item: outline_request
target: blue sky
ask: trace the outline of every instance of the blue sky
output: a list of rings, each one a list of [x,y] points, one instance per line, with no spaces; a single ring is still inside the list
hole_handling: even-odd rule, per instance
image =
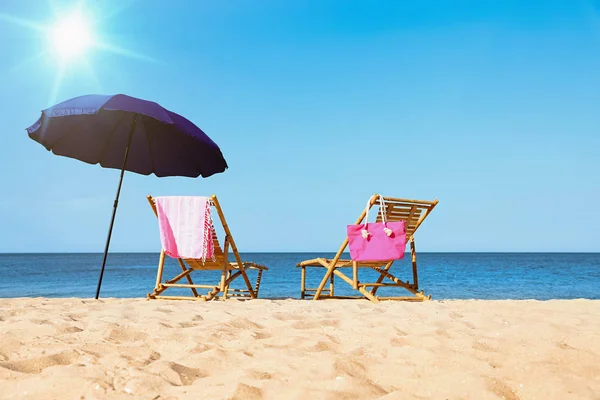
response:
[[[218,195],[241,251],[335,251],[343,239],[346,224],[354,222],[371,193],[421,199],[439,199],[439,205],[415,236],[418,251],[600,251],[600,212],[597,206],[600,188],[600,3],[592,1],[459,1],[353,1],[349,0],[249,1],[143,1],[107,0],[89,1],[84,11],[93,18],[97,37],[130,53],[91,50],[85,59],[68,65],[58,86],[59,68],[52,53],[34,58],[49,48],[43,34],[30,25],[53,23],[55,9],[69,9],[76,2],[36,0],[3,0],[0,5],[0,114],[2,138],[0,149],[0,252],[103,251],[119,172],[53,155],[27,136],[25,130],[48,105],[87,93],[121,93],[152,100],[192,120],[219,144],[231,168],[208,179],[162,178],[126,173],[110,251],[157,251],[160,247],[156,221],[144,195]]]

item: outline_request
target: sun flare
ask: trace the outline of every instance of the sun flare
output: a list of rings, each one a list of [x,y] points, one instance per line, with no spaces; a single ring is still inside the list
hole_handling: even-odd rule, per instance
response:
[[[128,58],[146,63],[165,64],[164,62],[147,55],[139,53],[110,41],[102,31],[103,26],[111,19],[128,9],[141,0],[124,0],[114,3],[112,9],[105,8],[97,1],[74,0],[74,8],[56,8],[53,0],[45,0],[51,4],[53,12],[49,21],[37,21],[6,13],[0,10],[0,24],[6,23],[38,33],[44,45],[40,52],[29,57],[13,67],[12,71],[21,70],[33,65],[45,67],[52,63],[56,71],[55,78],[51,85],[51,93],[48,105],[53,105],[59,96],[64,79],[81,73],[86,75],[97,87],[97,91],[103,91],[101,82],[95,75],[94,66],[102,62],[101,58],[96,58],[93,63],[89,59],[92,52],[104,53]]]
[[[95,45],[95,41],[93,29],[90,20],[80,12],[76,11],[59,19],[48,31],[48,38],[54,54],[62,61],[73,61],[83,56]]]

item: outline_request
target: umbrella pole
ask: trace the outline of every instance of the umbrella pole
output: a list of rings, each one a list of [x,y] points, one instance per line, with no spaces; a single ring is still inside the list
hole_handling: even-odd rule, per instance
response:
[[[113,211],[108,234],[104,253],[102,266],[99,278],[96,292],[95,299],[99,298],[100,289],[105,268],[108,252],[110,242],[115,218],[118,205],[118,201],[120,194],[123,179],[126,165],[130,149],[132,137],[136,127],[137,115],[135,113],[133,123],[130,129],[127,146],[125,151],[122,169],[121,168],[120,178],[116,195],[113,206]]]

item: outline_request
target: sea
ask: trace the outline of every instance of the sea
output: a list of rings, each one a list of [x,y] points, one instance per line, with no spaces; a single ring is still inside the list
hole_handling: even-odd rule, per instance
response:
[[[465,299],[534,299],[538,300],[561,299],[600,299],[600,253],[418,253],[419,287],[436,300]],[[0,298],[24,297],[79,298],[94,298],[104,254],[75,253],[53,254],[0,254]],[[99,298],[144,298],[154,288],[159,253],[109,253]],[[295,265],[304,260],[320,257],[334,257],[332,253],[241,253],[242,260],[256,262],[270,268],[263,275],[258,297],[274,299],[300,299],[301,270]],[[409,253],[402,260],[396,261],[390,272],[402,279],[412,281],[411,257]],[[218,284],[219,273],[211,271],[195,273],[194,283]],[[312,268],[307,271],[307,287],[317,287],[324,274],[324,269]],[[167,257],[164,276],[170,278],[182,272],[176,261]],[[344,282],[336,278],[335,295],[352,295],[356,293]],[[409,293],[399,288],[386,288],[377,293],[382,296],[405,295]],[[358,280],[373,282],[377,277],[376,272],[361,269]],[[169,289],[174,295],[185,295],[190,289]],[[239,277],[236,287],[244,283]]]

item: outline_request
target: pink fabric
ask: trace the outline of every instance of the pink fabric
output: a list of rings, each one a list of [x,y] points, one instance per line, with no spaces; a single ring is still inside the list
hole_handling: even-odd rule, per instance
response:
[[[166,254],[174,258],[188,258],[205,260],[214,258],[213,254],[212,225],[210,210],[210,202],[208,197],[184,196],[164,196],[155,198],[157,210],[161,243]]]
[[[406,238],[405,221],[399,221],[397,222],[388,222],[370,223],[355,225],[348,225],[347,230],[351,259],[355,261],[388,261],[401,259],[405,256]],[[362,229],[368,231],[367,239],[363,237]],[[391,230],[390,236],[387,235],[383,228],[387,228]]]

